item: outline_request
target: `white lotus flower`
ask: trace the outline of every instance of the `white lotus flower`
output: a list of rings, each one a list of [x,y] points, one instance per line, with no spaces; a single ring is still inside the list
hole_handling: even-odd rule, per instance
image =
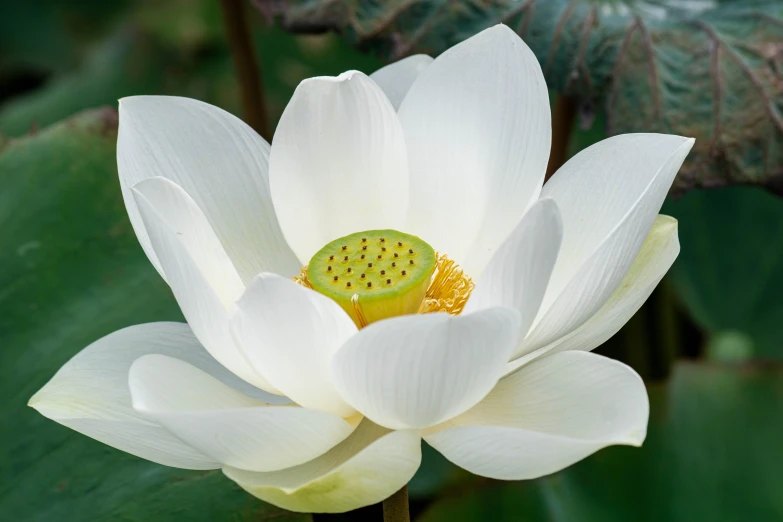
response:
[[[29,403],[43,415],[114,447],[161,464],[190,469],[223,469],[226,475],[263,500],[294,511],[339,512],[378,502],[404,486],[419,467],[422,438],[453,462],[474,473],[498,479],[527,479],[553,473],[610,444],[641,445],[646,433],[648,401],[642,380],[629,366],[588,352],[614,334],[644,302],[679,253],[675,219],[655,215],[694,140],[670,135],[645,134],[614,136],[571,158],[542,188],[551,139],[548,95],[542,72],[531,50],[508,28],[499,24],[458,45],[434,59],[418,55],[383,68],[370,77],[356,71],[302,81],[282,117],[271,147],[240,120],[217,108],[188,98],[134,97],[121,100],[118,160],[123,196],[141,245],[176,297],[189,324],[157,323],[129,327],[97,341],[70,360]]]

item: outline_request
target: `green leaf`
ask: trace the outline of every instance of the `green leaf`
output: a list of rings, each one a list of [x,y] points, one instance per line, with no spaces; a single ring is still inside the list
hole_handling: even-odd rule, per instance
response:
[[[0,85],[5,77],[19,71],[26,71],[41,74],[63,70],[79,58],[89,44],[106,33],[115,22],[117,15],[128,5],[126,0],[107,2],[100,0],[81,0],[77,2],[65,0],[27,0],[23,2],[4,2],[0,4]]]
[[[121,327],[153,321],[182,320],[176,302],[143,253],[130,226],[121,197],[115,161],[116,113],[111,108],[86,112],[33,135],[5,143],[0,153],[0,279],[0,392],[3,398],[0,440],[3,451],[0,463],[0,513],[9,520],[74,522],[88,520],[213,521],[310,520],[309,515],[294,515],[263,503],[245,493],[219,472],[195,472],[163,467],[120,452],[55,423],[26,406],[28,399],[53,375],[60,366],[89,343]]]
[[[197,60],[163,43],[153,34],[128,28],[123,28],[94,48],[80,67],[57,77],[44,87],[19,98],[0,111],[0,132],[15,137],[30,131],[31,126],[41,127],[49,125],[84,109],[105,105],[115,106],[119,98],[139,94],[174,94],[198,98],[234,111],[239,107],[238,94],[234,88],[234,75],[227,53],[219,53]]]
[[[391,60],[415,53],[437,54],[493,24],[504,23],[521,35],[539,59],[550,88],[578,99],[584,112],[591,113],[596,106],[607,107],[609,134],[646,131],[663,132],[697,137],[696,144],[673,190],[681,192],[697,186],[756,184],[783,192],[783,66],[783,6],[779,1],[745,0],[719,2],[670,0],[499,0],[491,2],[455,2],[448,0],[404,1],[294,0],[278,4],[287,29],[308,32],[318,29],[336,29],[357,46],[374,50]]]
[[[749,349],[754,357],[783,359],[783,233],[783,201],[759,189],[748,187],[733,187],[704,191],[693,191],[677,201],[669,201],[664,207],[663,212],[678,218],[681,253],[672,271],[678,292],[697,322],[711,334],[725,338],[732,331],[745,332],[753,343]],[[747,341],[739,349],[748,352]],[[718,349],[723,341],[716,339]]]
[[[420,467],[408,485],[409,496],[414,499],[422,499],[434,497],[447,491],[459,488],[471,483],[473,475],[452,463],[426,442],[422,441],[422,459]]]
[[[218,106],[235,114],[241,115],[239,95],[232,60],[223,38],[220,26],[215,27],[216,1],[199,1],[194,10],[180,0],[167,3],[164,9],[143,3],[136,12],[127,13],[130,20],[89,52],[82,64],[55,77],[43,87],[12,100],[0,109],[0,132],[12,136],[24,135],[32,128],[46,126],[87,108],[105,105],[115,105],[119,98],[132,95],[164,94],[192,97]],[[375,57],[364,55],[348,47],[333,35],[295,37],[278,29],[266,28],[255,33],[257,53],[262,66],[270,123],[276,122],[299,82],[307,77],[322,75],[336,75],[347,69],[359,69],[369,73],[383,65]]]
[[[670,383],[650,386],[651,414],[647,440],[642,448],[614,447],[606,449],[559,473],[531,482],[505,483],[486,481],[471,492],[438,501],[420,518],[420,522],[491,520],[495,522],[515,521],[644,522],[686,522],[706,520],[713,522],[747,521],[770,522],[783,519],[783,483],[780,479],[783,457],[780,435],[783,431],[783,369],[780,365],[735,367],[711,364],[679,363]]]

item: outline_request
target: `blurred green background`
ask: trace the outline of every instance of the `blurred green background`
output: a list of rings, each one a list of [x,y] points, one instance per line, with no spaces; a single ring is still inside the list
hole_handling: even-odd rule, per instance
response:
[[[116,174],[116,99],[132,94],[173,94],[199,98],[242,116],[238,85],[216,0],[118,1],[27,0],[0,4],[0,407],[0,520],[17,521],[213,521],[310,520],[310,516],[290,514],[250,497],[218,472],[192,472],[161,467],[114,450],[46,419],[25,404],[67,359],[91,342],[121,327],[150,321],[182,320],[176,302],[141,250],[125,214]],[[757,521],[783,521],[783,200],[758,187],[729,186],[707,190],[696,189],[666,203],[663,212],[678,217],[682,252],[670,274],[628,325],[597,351],[631,364],[647,381],[652,405],[649,434],[643,449],[612,447],[568,469],[535,481],[503,483],[471,476],[457,469],[425,445],[423,466],[410,485],[413,516],[420,521]],[[247,15],[263,80],[269,130],[273,128],[297,84],[304,78],[356,69],[369,73],[383,65],[382,57],[349,46],[354,39],[333,34],[293,35],[248,6]],[[570,119],[567,156],[607,136],[607,113],[598,105],[591,117]],[[346,515],[314,516],[315,520],[380,520],[377,506]]]

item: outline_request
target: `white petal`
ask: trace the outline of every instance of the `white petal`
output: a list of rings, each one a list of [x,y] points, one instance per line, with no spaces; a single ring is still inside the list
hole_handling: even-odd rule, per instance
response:
[[[643,381],[632,369],[619,362],[588,352],[568,351],[541,358],[500,381],[496,388],[478,405],[445,425],[445,429],[424,435],[425,440],[456,464],[478,475],[505,480],[530,479],[556,472],[607,446],[618,444],[640,446],[645,437],[649,411],[649,405]]]
[[[117,155],[122,192],[131,222],[146,253],[163,277],[167,278],[151,245],[131,190],[136,183],[151,177],[165,177],[180,185],[201,208],[243,280],[248,281],[260,271],[269,271],[291,276],[299,271],[300,265],[284,239],[271,201],[268,176],[269,145],[248,126],[236,117],[218,108],[199,101],[185,98],[160,96],[137,96],[122,99],[119,108],[119,129]]]
[[[510,308],[494,308],[465,315],[428,314],[404,316],[376,322],[364,328],[339,350],[333,359],[333,375],[335,386],[347,402],[374,422],[392,429],[425,428],[462,413],[480,401],[494,386],[519,334],[519,312]]]
[[[331,381],[331,361],[334,354],[357,330],[355,324],[339,305],[327,297],[274,274],[262,274],[253,281],[238,303],[231,320],[232,329],[237,343],[257,370],[276,388],[302,406],[330,412],[343,417],[355,414],[355,410],[345,403],[335,389]]]
[[[550,199],[543,199],[536,202],[520,221],[516,228],[495,253],[480,278],[465,307],[463,313],[470,313],[474,311],[498,306],[515,308],[521,313],[520,338],[524,337],[536,316],[559,251],[562,234],[562,223],[557,205]]]
[[[565,335],[583,323],[600,309],[625,276],[650,229],[678,170],[695,140],[677,136],[653,134],[632,134],[612,137],[586,149],[567,162],[549,181],[541,195],[555,199],[563,217],[563,243],[546,295],[533,329],[516,355],[531,352]]]
[[[591,318],[569,334],[525,356],[508,363],[506,367],[507,374],[545,354],[569,350],[589,351],[599,346],[614,335],[639,309],[647,299],[676,259],[680,249],[677,233],[677,221],[669,216],[659,215],[656,220],[635,260],[622,282],[599,311]]]
[[[151,209],[172,232],[174,236],[164,236],[164,241],[171,239],[178,240],[208,284],[213,288],[219,300],[225,307],[229,307],[237,300],[244,290],[244,285],[230,259],[224,250],[205,215],[192,198],[180,186],[165,178],[155,176],[133,186],[131,190],[145,200],[136,205]],[[176,274],[170,273],[169,278],[177,278]],[[165,257],[165,253],[160,253],[157,258]],[[169,272],[173,272],[175,267],[169,267]],[[146,216],[146,211],[142,211],[142,216]],[[170,250],[167,245],[163,250]]]
[[[342,236],[364,230],[391,228],[399,230],[406,214],[408,201],[408,172],[404,136],[395,112],[383,91],[365,75],[355,70],[336,77],[318,77],[305,80],[297,88],[282,116],[274,137],[270,161],[271,190],[276,211],[287,240],[303,264],[307,264],[314,253],[327,243]]]
[[[257,471],[271,471],[297,465],[319,456],[344,439],[352,432],[355,426],[337,416],[328,413],[291,406],[271,406],[236,391],[186,362],[162,355],[147,355],[135,361],[130,370],[129,385],[135,410],[165,427],[179,438],[213,459],[226,465]]]
[[[403,59],[379,69],[369,76],[386,94],[395,110],[399,109],[402,102],[411,86],[421,73],[424,70],[432,63],[433,58],[427,55],[420,54],[407,57]]]
[[[507,26],[497,25],[449,49],[424,70],[410,89],[399,110],[399,115],[406,137],[411,174],[411,190],[409,230],[458,261],[472,277],[477,277],[496,249],[513,229],[529,206],[538,197],[544,177],[551,141],[551,121],[547,88],[537,59],[524,42]]]
[[[244,286],[196,203],[177,185],[163,178],[151,178],[134,186],[132,190],[152,246],[168,278],[168,282],[189,324],[200,341],[215,359],[247,382],[271,392],[278,393],[261,375],[255,372],[231,338],[228,321],[229,309],[242,293]]]
[[[352,435],[339,445],[317,459],[293,468],[271,473],[253,473],[228,467],[224,468],[225,474],[254,496],[285,509],[298,512],[333,513],[349,511],[383,501],[408,483],[418,468],[421,460],[420,436],[414,431],[389,431],[364,419]]]
[[[125,328],[100,339],[82,350],[63,366],[49,382],[30,399],[29,405],[48,418],[113,447],[160,464],[187,469],[214,469],[221,466],[218,462],[188,445],[156,423],[139,415],[132,407],[128,383],[128,372],[134,360],[144,355],[158,353],[181,358],[209,373],[227,385],[258,398],[272,398],[268,394],[252,388],[225,369],[203,349],[187,325],[178,323],[152,323]]]

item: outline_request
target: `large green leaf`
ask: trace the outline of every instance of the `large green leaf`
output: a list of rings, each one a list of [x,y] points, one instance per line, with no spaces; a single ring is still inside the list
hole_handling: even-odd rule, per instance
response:
[[[783,249],[783,201],[759,189],[750,187],[732,187],[705,191],[693,191],[677,201],[668,201],[663,211],[678,218],[681,252],[672,272],[679,293],[697,322],[713,335],[719,352],[725,352],[726,342],[741,343],[746,335],[744,354],[764,358],[783,358]]]
[[[86,108],[115,104],[119,98],[137,94],[174,94],[199,98],[235,111],[238,107],[238,96],[236,92],[232,67],[227,53],[221,52],[198,58],[167,45],[154,33],[136,30],[132,27],[123,27],[91,51],[81,66],[56,77],[44,87],[20,97],[0,110],[0,132],[15,137],[30,131],[31,126],[47,126]]]
[[[126,215],[120,193],[115,161],[116,113],[111,108],[86,112],[33,135],[6,143],[0,153],[0,303],[0,390],[1,402],[0,519],[12,521],[79,521],[92,520],[211,521],[309,520],[308,516],[292,515],[252,498],[218,472],[192,472],[163,467],[114,450],[49,420],[26,406],[29,397],[42,386],[65,361],[91,342],[123,326],[154,321],[182,319],[175,301],[139,247]]]
[[[81,54],[89,44],[104,34],[116,21],[116,17],[127,5],[127,0],[118,0],[111,2],[100,0],[28,0],[21,2],[0,2],[0,87],[6,78],[20,71],[32,72],[43,75],[55,71],[62,71],[79,59]]]
[[[779,443],[783,429],[783,366],[723,366],[693,363],[682,363],[676,368],[671,383],[651,386],[651,415],[647,440],[641,449],[622,447],[607,448],[560,473],[532,482],[510,483],[484,482],[471,491],[438,501],[421,517],[420,522],[436,522],[459,519],[468,522],[475,520],[542,522],[660,522],[698,521],[725,522],[773,522],[783,519],[783,446]]]
[[[236,114],[242,114],[232,59],[225,41],[218,2],[211,0],[172,0],[164,4],[147,2],[118,4],[115,8],[122,16],[109,35],[88,50],[79,62],[63,68],[43,86],[12,99],[0,108],[0,134],[19,137],[34,128],[47,126],[84,109],[115,103],[120,97],[143,94],[161,94],[193,97],[221,107]],[[253,17],[248,22],[258,22],[254,33],[256,50],[263,74],[270,126],[276,122],[299,82],[309,76],[335,75],[348,69],[359,69],[369,73],[383,65],[377,58],[358,52],[333,35],[295,36],[271,27],[261,26],[259,17]],[[52,33],[49,27],[53,22],[43,16],[39,19],[31,16],[24,21],[29,32]],[[2,78],[0,78],[0,101],[2,97]],[[45,49],[54,54],[46,43]]]
[[[731,184],[759,184],[778,191],[783,190],[783,76],[783,4],[768,0],[703,1],[659,0],[509,0],[457,2],[438,0],[376,2],[372,0],[294,0],[283,3],[257,3],[278,6],[286,27],[293,31],[338,29],[355,45],[376,50],[391,60],[415,53],[436,54],[493,24],[504,23],[519,33],[531,47],[542,65],[549,87],[578,99],[588,115],[596,105],[607,107],[609,133],[656,131],[697,137],[697,143],[674,187],[681,192],[692,187]]]

